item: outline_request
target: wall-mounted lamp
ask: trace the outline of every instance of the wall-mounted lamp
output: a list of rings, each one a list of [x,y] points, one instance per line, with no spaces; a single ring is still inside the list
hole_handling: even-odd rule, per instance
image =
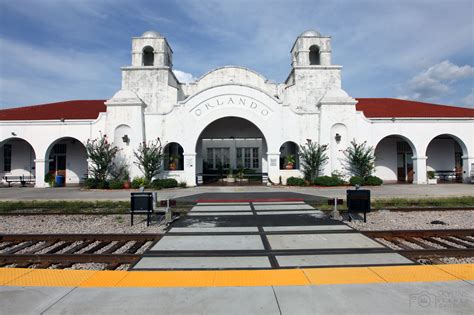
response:
[[[14,132],[11,132],[12,137],[13,136],[17,136],[18,135]]]
[[[124,135],[122,138],[123,142],[128,144],[130,141],[129,137],[127,136],[129,135]]]
[[[338,144],[340,142],[342,137],[341,136],[338,132],[337,134],[336,132],[335,139]]]

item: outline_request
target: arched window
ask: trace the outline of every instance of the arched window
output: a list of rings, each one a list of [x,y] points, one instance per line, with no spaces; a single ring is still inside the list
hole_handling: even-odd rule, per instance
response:
[[[172,143],[167,144],[164,149],[164,170],[184,170],[184,157],[183,155],[184,151],[181,145],[175,142],[170,142]]]
[[[143,49],[142,62],[143,60],[143,66],[153,66],[154,64],[154,50],[152,47],[148,46],[147,46]]]
[[[318,46],[314,45],[310,47],[309,57],[310,65],[320,65],[320,51]]]
[[[280,169],[299,169],[299,155],[298,153],[299,149],[297,144],[293,142],[289,141],[283,144],[280,148]]]

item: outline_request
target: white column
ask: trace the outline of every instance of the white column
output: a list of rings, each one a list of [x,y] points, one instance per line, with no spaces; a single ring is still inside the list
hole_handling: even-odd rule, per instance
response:
[[[280,169],[280,164],[279,166],[280,160],[280,153],[275,153],[267,152],[268,173],[268,176],[271,182],[277,184],[279,183]]]
[[[426,164],[427,158],[426,156],[422,156],[420,157],[413,157],[414,179],[414,184],[427,184],[427,173],[426,175],[427,169]]]
[[[185,153],[183,154],[184,162],[184,170],[185,174],[184,175],[186,183],[188,187],[192,187],[196,186],[196,153]]]
[[[471,181],[470,173],[474,170],[474,156],[462,156],[463,164],[463,175],[462,173],[463,178],[463,182],[468,183],[472,182]]]
[[[36,159],[34,160],[35,164],[35,187],[37,188],[41,188],[48,187],[48,183],[44,182],[45,177],[46,167],[47,163],[49,163],[49,158],[48,160],[44,159]]]

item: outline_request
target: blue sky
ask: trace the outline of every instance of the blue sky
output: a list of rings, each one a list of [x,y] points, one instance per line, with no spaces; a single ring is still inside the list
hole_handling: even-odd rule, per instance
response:
[[[352,97],[397,97],[446,104],[474,107],[474,2],[469,0],[330,1],[188,0],[175,1],[75,0],[0,0],[0,108],[76,99],[108,99],[119,89],[121,80],[120,67],[130,64],[131,37],[152,29],[166,36],[174,52],[174,69],[182,79],[198,78],[211,69],[223,65],[240,65],[254,69],[276,83],[284,81],[290,70],[290,49],[298,34],[311,28],[332,37],[333,63],[343,66],[343,87]]]

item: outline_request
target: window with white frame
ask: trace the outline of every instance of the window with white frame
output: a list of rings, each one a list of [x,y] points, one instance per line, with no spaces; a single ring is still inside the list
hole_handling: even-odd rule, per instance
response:
[[[236,167],[239,168],[254,169],[258,169],[260,165],[259,152],[259,148],[257,147],[240,147],[236,148]]]
[[[211,169],[217,169],[221,167],[224,169],[226,169],[230,168],[230,148],[207,148],[207,160],[206,158],[207,167]]]

